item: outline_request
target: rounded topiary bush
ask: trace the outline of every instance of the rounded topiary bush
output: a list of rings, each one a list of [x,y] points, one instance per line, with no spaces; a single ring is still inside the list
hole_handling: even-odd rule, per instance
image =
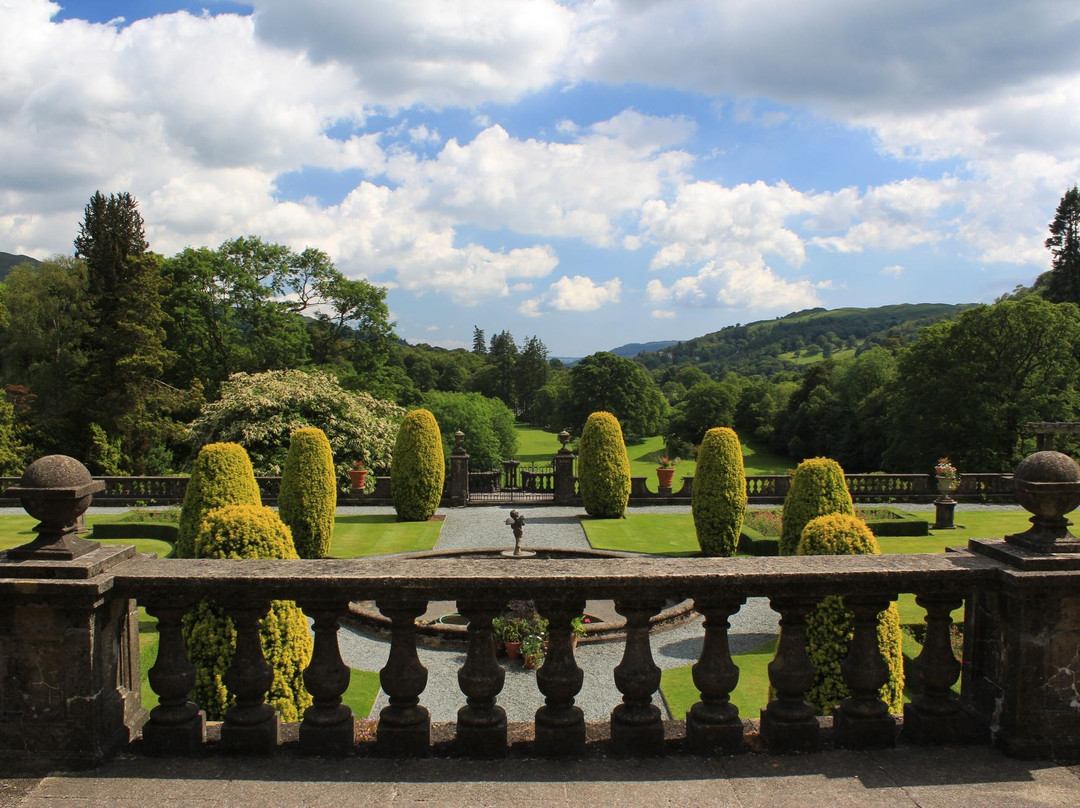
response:
[[[828,596],[808,615],[806,624],[807,652],[816,669],[815,682],[806,697],[819,714],[827,715],[833,712],[837,704],[851,694],[843,680],[840,666],[848,653],[853,634],[853,616],[839,596]],[[865,523],[853,515],[833,514],[815,518],[806,525],[797,547],[797,555],[836,555],[881,554],[876,539]],[[901,631],[897,604],[893,603],[878,616],[878,646],[889,667],[889,678],[878,694],[894,714],[902,711],[904,681]]]
[[[312,702],[310,694],[304,689],[302,674],[310,661],[313,643],[305,616],[293,601],[272,601],[270,610],[259,628],[263,654],[275,674],[266,700],[279,711],[283,721],[297,721]],[[207,512],[195,542],[196,558],[241,559],[298,558],[288,528],[272,509],[260,506],[230,505]],[[183,630],[190,660],[198,671],[191,698],[205,710],[209,719],[220,720],[232,702],[223,679],[235,653],[236,634],[234,624],[223,607],[211,600],[203,600],[185,617]]]
[[[699,546],[706,556],[733,556],[736,550],[747,503],[747,493],[741,444],[736,433],[730,428],[718,427],[707,430],[699,449],[692,491],[692,513]]]
[[[261,497],[250,460],[244,448],[235,443],[214,443],[203,446],[195,459],[182,506],[178,529],[176,556],[180,558],[194,558],[195,539],[201,529],[204,517],[210,510],[231,504],[250,505],[261,505]]]
[[[779,544],[779,555],[794,555],[804,527],[815,517],[833,513],[854,514],[853,503],[845,482],[843,470],[836,461],[820,457],[805,460],[799,464],[792,476],[790,488],[783,505],[781,533]]]
[[[630,468],[622,432],[618,419],[609,412],[593,412],[586,421],[579,443],[578,470],[579,491],[587,514],[600,518],[619,518],[623,516],[629,499],[630,483]]]
[[[391,471],[391,483],[394,506],[399,518],[404,521],[425,521],[435,514],[442,496],[445,476],[444,455],[440,430],[434,415],[427,409],[417,409],[407,413],[402,421],[394,447]]]
[[[330,444],[322,429],[309,427],[296,430],[291,436],[289,450],[284,463],[278,500],[279,517],[290,528],[296,551],[301,558],[324,558],[329,550],[334,526],[337,496],[335,468]]]

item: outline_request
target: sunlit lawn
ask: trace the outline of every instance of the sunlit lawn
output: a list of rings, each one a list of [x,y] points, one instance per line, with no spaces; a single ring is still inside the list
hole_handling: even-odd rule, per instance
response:
[[[749,652],[731,655],[740,672],[738,685],[731,694],[731,700],[738,708],[742,718],[757,718],[760,711],[767,705],[769,684],[767,666],[775,654],[777,639],[773,638]],[[701,698],[693,682],[691,666],[662,670],[661,681],[661,690],[675,720],[683,720],[689,708]]]
[[[428,550],[433,548],[438,539],[442,524],[442,520],[431,520],[424,522],[398,522],[393,512],[388,514],[340,515],[336,518],[329,556],[336,558],[349,558]]]

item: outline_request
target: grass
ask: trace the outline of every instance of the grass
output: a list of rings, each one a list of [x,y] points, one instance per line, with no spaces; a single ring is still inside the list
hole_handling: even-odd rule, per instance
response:
[[[740,715],[745,718],[755,718],[768,702],[769,681],[766,667],[775,655],[777,639],[773,638],[748,652],[731,656],[740,672],[738,685],[731,694],[731,700],[739,709]],[[700,699],[700,695],[692,680],[692,670],[690,666],[663,670],[661,677],[661,690],[674,719],[683,720],[689,708]]]
[[[351,515],[337,517],[331,542],[329,556],[335,558],[351,558],[427,550],[432,549],[437,541],[442,524],[442,520],[431,520],[424,522],[399,522],[393,514]]]

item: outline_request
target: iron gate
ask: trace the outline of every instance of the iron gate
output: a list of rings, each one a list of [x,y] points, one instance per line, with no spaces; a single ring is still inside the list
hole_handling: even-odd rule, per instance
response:
[[[502,461],[501,468],[485,470],[469,470],[469,504],[497,502],[504,503],[553,501],[554,497],[554,469],[551,463],[524,463],[514,460]]]

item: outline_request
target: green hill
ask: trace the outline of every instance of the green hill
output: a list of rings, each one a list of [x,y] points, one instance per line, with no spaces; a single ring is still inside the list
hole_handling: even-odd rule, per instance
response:
[[[0,280],[6,277],[12,268],[17,265],[26,262],[34,264],[40,263],[39,261],[31,257],[24,255],[17,255],[4,252],[0,252]]]
[[[939,321],[953,318],[975,304],[900,304],[874,308],[810,309],[792,313],[775,319],[735,325],[661,349],[640,354],[637,359],[651,369],[690,362],[717,379],[732,370],[741,374],[772,376],[782,372],[797,371],[806,365],[826,358],[849,356],[874,345],[906,344],[923,327]]]

